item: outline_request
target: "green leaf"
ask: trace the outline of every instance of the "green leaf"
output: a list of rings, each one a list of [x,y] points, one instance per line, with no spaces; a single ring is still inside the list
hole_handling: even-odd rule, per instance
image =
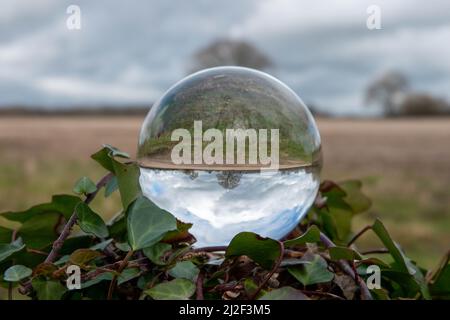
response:
[[[88,249],[77,249],[71,254],[69,259],[70,263],[80,266],[84,266],[85,265],[91,261],[99,257],[103,256],[100,252]]]
[[[351,249],[346,247],[337,246],[335,247],[331,247],[328,249],[330,256],[331,259],[335,261],[340,260],[347,260],[351,261],[356,260],[361,260],[362,258],[359,254],[359,253]]]
[[[58,236],[56,228],[60,222],[60,214],[52,212],[47,212],[32,217],[26,220],[19,229],[18,233],[22,238],[27,247],[40,250],[43,249],[52,243]]]
[[[87,177],[84,176],[77,181],[73,189],[73,192],[77,194],[84,194],[84,195],[95,192],[97,189],[96,185],[95,184],[92,180]]]
[[[177,262],[175,266],[169,270],[169,275],[175,278],[182,278],[187,279],[192,281],[196,278],[200,271],[195,264],[190,261],[180,261],[182,262]]]
[[[49,203],[40,204],[32,207],[24,211],[18,212],[7,212],[0,214],[7,219],[11,221],[15,221],[23,223],[28,220],[38,215],[49,213],[55,213],[63,215],[67,220],[73,212],[76,205],[81,201],[79,197],[71,195],[56,195],[52,197],[52,201]]]
[[[114,192],[118,189],[118,181],[116,176],[112,176],[112,177],[108,182],[105,187],[105,197],[108,197]]]
[[[324,209],[320,209],[316,211],[322,223],[321,224],[323,231],[331,238],[329,239],[335,240],[338,238],[337,231],[336,223],[335,219],[331,215],[325,207]]]
[[[327,269],[327,263],[320,255],[314,254],[308,252],[308,253],[303,256],[301,260],[310,262],[309,263],[301,266],[288,268],[289,273],[297,279],[301,283],[306,286],[309,285],[328,282],[332,280],[335,275]]]
[[[384,226],[381,221],[377,219],[373,225],[372,229],[377,235],[380,239],[384,245],[389,251],[391,255],[400,269],[400,271],[411,274],[414,272],[414,268],[409,265],[408,260],[399,247],[392,239]]]
[[[228,258],[245,255],[266,269],[271,269],[274,263],[279,257],[281,253],[279,243],[275,240],[267,238],[264,238],[252,232],[241,232],[232,239],[226,251],[226,257]]]
[[[450,265],[446,265],[441,271],[438,277],[432,282],[431,287],[431,291],[434,296],[442,297],[443,298],[450,299]]]
[[[155,300],[186,300],[194,294],[195,290],[195,286],[193,282],[189,280],[185,279],[175,279],[168,282],[159,283],[152,288],[144,292]]]
[[[170,244],[164,243],[157,243],[152,246],[144,248],[143,251],[144,255],[151,261],[155,264],[158,265],[164,265],[166,264],[162,259],[164,255],[167,251],[171,250],[172,246]]]
[[[76,207],[76,212],[78,219],[78,224],[83,231],[89,234],[92,234],[100,238],[108,237],[108,230],[103,220],[100,216],[90,209],[88,205],[82,202]]]
[[[128,164],[124,164],[117,161],[113,160],[112,164],[117,178],[119,191],[120,192],[122,204],[124,209],[127,209],[130,204],[140,195],[140,190],[139,181],[140,171],[138,166],[134,163]]]
[[[35,267],[33,271],[33,277],[42,276],[51,276],[56,270],[57,272],[56,262],[55,264],[47,262],[43,262]]]
[[[95,153],[90,157],[96,161],[107,170],[114,173],[114,168],[112,164],[113,157],[129,158],[129,155],[110,145],[106,144],[104,144],[102,149]]]
[[[365,265],[377,265],[381,268],[389,268],[389,265],[385,262],[379,259],[374,257],[369,257],[371,258],[366,258],[359,261],[358,262],[358,263],[360,266]],[[365,275],[365,270],[367,269],[364,269],[364,273]]]
[[[357,180],[350,180],[339,183],[339,186],[345,191],[346,195],[344,199],[349,205],[352,209],[354,214],[360,213],[366,211],[370,208],[372,203],[370,199],[365,195],[361,192],[362,185],[361,181]]]
[[[425,299],[429,299],[430,297],[429,290],[423,275],[420,269],[407,258],[397,244],[393,241],[385,227],[381,221],[377,219],[373,225],[372,224],[372,229],[375,233],[380,239],[384,245],[389,251],[395,262],[396,267],[402,272],[406,273],[413,277],[414,280],[418,285],[422,294]]]
[[[7,269],[4,273],[4,279],[5,281],[14,282],[18,282],[28,277],[32,274],[32,270],[22,265],[14,265]]]
[[[179,242],[189,237],[189,233],[188,230],[192,227],[192,223],[185,223],[181,221],[177,220],[177,230],[171,231],[170,231],[166,234],[162,240],[162,241],[170,243]]]
[[[341,189],[339,185],[332,181],[328,180],[324,180],[320,185],[320,192],[325,196],[335,198],[342,198],[346,196],[346,194],[344,190]]]
[[[63,295],[67,290],[62,284],[58,281],[49,280],[49,281],[38,279],[32,279],[32,287],[36,292],[38,300],[60,300]]]
[[[137,250],[149,247],[161,240],[168,231],[174,230],[177,228],[176,219],[168,212],[160,208],[143,196],[141,196],[132,203],[127,212],[127,220],[128,240],[130,245],[133,250]]]
[[[444,299],[450,299],[450,251],[444,258],[437,269],[433,274],[430,280],[430,290],[432,295]]]
[[[139,276],[140,274],[141,273],[139,268],[128,268],[124,270],[123,270],[121,274],[119,275],[117,284],[120,285],[133,279]]]
[[[382,269],[381,274],[384,280],[388,279],[392,281],[390,284],[391,285],[390,294],[391,298],[400,298],[398,297],[407,298],[412,298],[417,297],[421,293],[421,289],[419,285],[415,280],[414,277],[407,273],[391,269],[383,270]]]
[[[12,237],[13,232],[14,230],[0,226],[0,243],[9,243]]]
[[[129,204],[135,200],[140,193],[140,188],[138,180],[139,178],[139,167],[134,163],[125,164],[118,161],[113,157],[129,158],[129,155],[109,145],[104,145],[104,147],[99,151],[90,157],[95,160],[107,170],[114,173],[117,179],[117,184],[120,192],[122,203],[124,209],[128,208]],[[109,191],[105,191],[105,195],[109,194],[109,193],[114,186],[112,181]]]
[[[129,244],[125,242],[121,243],[117,242],[115,244],[116,248],[117,248],[122,251],[124,252],[128,252],[132,249],[131,248]]]
[[[300,291],[291,287],[282,287],[282,288],[271,290],[273,291],[268,292],[258,299],[259,300],[309,300],[309,298]]]
[[[112,281],[112,280],[114,276],[112,272],[104,272],[89,280],[82,283],[81,285],[81,289],[85,289],[95,285],[103,281]],[[140,272],[139,268],[127,268],[118,276],[117,280],[117,284],[120,285],[133,279],[139,276]],[[91,271],[94,272],[96,271]]]
[[[113,146],[108,144],[105,144],[102,146],[108,150],[109,150],[109,155],[113,157],[128,158],[126,159],[130,158],[129,154]]]
[[[303,245],[307,243],[314,243],[320,241],[320,231],[317,226],[313,225],[304,233],[300,236],[294,239],[288,240],[284,242],[285,247],[290,247],[298,245]]]
[[[112,281],[113,277],[113,274],[110,272],[104,272],[89,280],[82,283],[81,284],[81,289],[85,289],[95,285],[103,281]],[[94,272],[96,271],[91,271]]]
[[[109,239],[104,241],[103,241],[90,247],[89,249],[93,250],[97,250],[102,251],[113,241],[113,239]]]
[[[244,289],[248,297],[249,297],[253,296],[256,291],[257,291],[258,287],[258,286],[253,279],[249,278],[246,278],[244,282]]]
[[[343,209],[330,206],[329,208],[329,212],[334,222],[336,228],[337,236],[337,240],[345,241],[350,236],[351,232],[351,224],[353,213],[350,209]]]
[[[338,208],[342,210],[352,211],[352,209],[348,203],[343,199],[348,195],[340,186],[333,182],[329,181],[325,181],[321,184],[320,188],[322,195],[322,197],[326,198],[326,204],[328,208],[331,207]]]
[[[370,290],[371,295],[373,296],[375,300],[390,300],[389,294],[387,290],[382,288],[378,289],[374,289]]]

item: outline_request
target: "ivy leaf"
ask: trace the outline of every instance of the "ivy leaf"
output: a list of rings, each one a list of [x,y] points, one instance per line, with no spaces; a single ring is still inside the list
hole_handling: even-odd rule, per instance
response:
[[[346,194],[345,192],[339,185],[332,181],[328,180],[324,180],[320,185],[320,192],[328,197],[339,198],[343,198]]]
[[[335,261],[340,260],[346,260],[350,261],[357,260],[361,260],[362,258],[359,253],[351,249],[346,247],[337,246],[335,247],[331,247],[328,249],[330,256],[331,259]]]
[[[104,145],[101,150],[90,156],[92,158],[109,171],[115,174],[117,180],[117,184],[121,197],[123,208],[127,209],[130,204],[137,198],[140,193],[140,187],[138,181],[140,172],[139,171],[139,167],[134,163],[129,163],[125,164],[116,160],[114,157],[129,158],[128,154],[119,150],[111,145]],[[111,191],[115,188],[114,182],[110,182],[111,184],[105,192],[105,195],[109,195]]]
[[[43,249],[49,245],[56,239],[58,235],[56,229],[57,226],[60,222],[60,216],[58,213],[50,212],[46,212],[32,217],[24,222],[19,229],[18,233],[22,238],[27,247],[40,250]]]
[[[44,262],[35,267],[33,271],[33,275],[34,277],[41,276],[49,276],[53,274],[54,272],[58,270],[58,269],[55,264],[47,262],[48,263]]]
[[[104,144],[102,149],[95,153],[91,155],[91,158],[98,162],[99,164],[107,170],[114,173],[114,168],[112,164],[113,158],[114,157],[129,158],[129,155],[110,145],[106,144]]]
[[[380,239],[384,245],[389,251],[398,266],[402,272],[409,273],[414,273],[414,269],[409,266],[406,258],[401,250],[395,242],[393,241],[388,232],[380,220],[377,219],[373,225],[372,229],[377,235]]]
[[[256,291],[257,291],[258,287],[258,286],[253,279],[249,278],[246,278],[244,282],[244,289],[248,297],[249,297],[253,296]]]
[[[5,281],[14,282],[18,282],[28,277],[32,274],[32,270],[22,265],[14,265],[7,269],[4,273],[4,279]]]
[[[71,195],[54,195],[51,202],[42,204],[36,205],[24,211],[18,212],[7,212],[0,214],[4,217],[9,220],[23,223],[28,220],[38,215],[49,213],[54,213],[63,215],[67,220],[71,216],[73,212],[76,205],[81,201],[79,197]]]
[[[450,299],[450,265],[448,264],[444,267],[443,267],[438,276],[433,281],[431,285],[431,291],[434,296]]]
[[[133,279],[139,276],[140,274],[141,273],[139,268],[125,268],[127,269],[123,270],[121,274],[119,275],[117,284],[120,285]]]
[[[113,277],[113,274],[110,272],[106,272],[102,273],[92,279],[89,280],[82,283],[81,284],[81,289],[85,289],[95,285],[103,281],[112,281]],[[96,271],[91,271],[94,272]]]
[[[0,226],[0,243],[6,243],[10,242],[14,230]]]
[[[77,249],[71,254],[69,259],[70,263],[80,266],[84,266],[85,265],[91,261],[99,257],[104,256],[99,252],[94,250],[86,249]]]
[[[173,247],[169,244],[165,243],[157,243],[152,246],[144,248],[143,251],[144,255],[151,261],[155,264],[158,265],[164,265],[166,264],[162,259],[165,253],[171,249]]]
[[[155,300],[186,300],[194,294],[195,290],[195,286],[192,281],[185,279],[175,279],[171,281],[167,282],[160,283],[156,285],[152,288],[144,292]]]
[[[73,189],[73,192],[77,194],[85,194],[83,195],[89,194],[94,192],[98,189],[97,188],[94,182],[89,178],[84,176],[77,181]]]
[[[180,261],[182,262],[177,262],[175,266],[169,270],[169,275],[175,278],[182,278],[186,279],[191,280],[193,281],[197,276],[200,270],[198,268],[195,264],[190,261]]]
[[[32,287],[36,292],[38,300],[60,300],[63,295],[67,290],[59,281],[50,280],[34,279],[32,281]]]
[[[122,204],[124,209],[127,209],[130,204],[140,195],[139,177],[140,173],[139,168],[135,163],[128,164],[124,164],[113,159],[112,163],[117,180],[119,190],[121,197]]]
[[[337,236],[337,240],[344,241],[350,236],[351,232],[351,220],[354,213],[349,209],[335,208],[337,207],[329,206],[329,213],[336,229]]]
[[[76,208],[76,212],[78,219],[78,224],[83,231],[89,234],[92,234],[100,238],[108,237],[108,230],[103,220],[100,216],[90,209],[88,205],[81,201]]]
[[[322,197],[326,198],[326,203],[327,207],[333,207],[338,208],[343,210],[352,211],[351,206],[343,199],[348,195],[340,186],[335,183],[331,181],[327,181],[322,182],[320,186],[320,190],[322,194]]]
[[[118,181],[116,176],[112,176],[112,177],[108,182],[105,187],[105,195],[104,193],[105,198],[108,197],[114,192],[118,189]]]
[[[310,262],[309,263],[298,267],[289,267],[288,269],[289,273],[297,279],[301,283],[306,286],[309,285],[328,282],[332,280],[335,275],[327,269],[327,263],[320,255],[309,253],[305,254],[301,260]]]
[[[450,299],[450,252],[448,252],[441,262],[436,270],[432,274],[430,277],[430,290],[433,295],[434,296],[445,299],[445,298]]]
[[[228,258],[245,255],[266,269],[271,269],[274,263],[280,256],[281,252],[279,243],[275,240],[268,238],[264,238],[252,232],[241,232],[232,239],[226,251],[225,256]]]
[[[161,240],[168,231],[175,230],[177,229],[176,219],[168,212],[160,208],[143,196],[139,196],[130,206],[127,213],[127,220],[128,240],[130,245],[133,250],[137,250],[149,247]]]
[[[294,239],[288,240],[284,242],[285,247],[290,247],[298,245],[303,245],[307,243],[314,243],[320,241],[320,231],[317,226],[313,225],[306,232],[300,236]]]
[[[372,229],[375,233],[380,239],[384,245],[389,251],[395,262],[395,266],[402,272],[412,276],[414,280],[420,288],[420,290],[424,298],[427,299],[431,298],[429,292],[428,287],[426,283],[423,275],[420,269],[407,258],[397,244],[393,241],[385,227],[381,221],[377,219],[373,225],[372,224]]]
[[[271,290],[273,291],[268,292],[259,298],[258,300],[309,300],[309,298],[300,291],[291,287],[282,287],[282,288]]]
[[[89,249],[93,250],[97,250],[102,251],[113,241],[113,239],[109,239],[104,241],[103,241],[90,247]]]
[[[357,214],[366,211],[370,208],[372,203],[370,199],[361,191],[362,185],[361,181],[357,180],[350,180],[339,183],[339,186],[343,189],[346,194],[344,199],[352,209],[354,214]]]
[[[177,229],[178,230],[170,231],[166,234],[162,240],[163,242],[172,243],[179,242],[189,237],[190,235],[188,230],[192,227],[192,223],[185,223],[181,221],[177,220]]]
[[[116,242],[115,244],[116,248],[117,248],[121,251],[125,252],[129,252],[131,249],[131,248],[129,244],[125,242],[121,243],[120,242]]]
[[[103,281],[110,281],[112,280],[114,276],[112,272],[104,272],[89,280],[82,283],[81,285],[81,289],[85,289],[95,285]],[[139,276],[140,272],[139,268],[127,268],[118,276],[117,280],[117,284],[120,285],[133,279]],[[94,272],[96,271],[91,271]]]
[[[127,159],[130,158],[129,154],[109,144],[103,144],[104,148],[108,149],[109,151],[110,156],[114,157],[127,158]]]

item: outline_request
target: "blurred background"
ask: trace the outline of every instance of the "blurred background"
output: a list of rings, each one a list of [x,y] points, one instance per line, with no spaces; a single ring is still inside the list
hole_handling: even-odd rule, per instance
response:
[[[295,0],[183,1],[120,1],[2,0],[0,6],[0,212],[25,209],[35,203],[48,201],[53,193],[70,193],[76,180],[83,174],[97,180],[104,172],[88,157],[104,143],[109,143],[134,155],[140,126],[152,103],[174,83],[193,71],[219,65],[241,65],[266,71],[287,84],[304,100],[316,117],[322,138],[324,154],[323,179],[362,179],[364,190],[375,202],[370,213],[356,218],[354,230],[380,216],[390,231],[411,257],[430,268],[450,247],[450,1],[440,1],[329,1],[317,3]],[[106,202],[99,197],[94,206],[107,217],[112,215],[120,208],[118,199]],[[374,246],[373,239],[366,237],[363,245]]]

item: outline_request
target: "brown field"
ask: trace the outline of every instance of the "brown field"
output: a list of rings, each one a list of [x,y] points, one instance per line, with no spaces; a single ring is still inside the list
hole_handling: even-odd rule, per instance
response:
[[[429,266],[450,247],[450,118],[430,119],[360,120],[319,119],[318,123],[322,138],[324,155],[323,178],[340,179],[358,178],[363,180],[365,191],[374,199],[374,205],[370,213],[360,217],[355,224],[355,229],[370,221],[376,216],[381,216],[397,239],[413,257]],[[49,200],[51,194],[71,192],[71,187],[78,177],[85,175],[97,180],[103,171],[88,157],[104,143],[109,143],[134,155],[142,117],[82,117],[24,117],[0,116],[0,211],[23,209],[38,202]],[[114,201],[106,203],[99,199],[96,204],[107,216],[117,209]],[[369,237],[365,245],[377,245]]]

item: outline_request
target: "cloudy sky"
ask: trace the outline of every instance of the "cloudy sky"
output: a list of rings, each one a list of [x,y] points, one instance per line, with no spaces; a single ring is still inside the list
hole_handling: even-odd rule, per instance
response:
[[[308,210],[315,198],[319,185],[318,176],[301,170],[282,173],[278,172],[254,172],[240,175],[239,183],[234,189],[224,188],[218,183],[217,171],[198,171],[198,176],[194,179],[180,170],[154,170],[142,168],[140,178],[143,194],[160,207],[172,213],[181,221],[194,224],[190,231],[197,238],[197,247],[221,245],[226,245],[238,232],[249,231],[271,238],[279,239],[291,231]]]
[[[141,104],[150,104],[173,83],[185,76],[192,53],[218,38],[244,39],[254,44],[273,60],[275,67],[270,72],[290,86],[306,101],[328,111],[343,114],[377,113],[376,108],[370,109],[363,106],[364,89],[371,80],[389,69],[405,73],[414,89],[450,99],[450,1],[440,0],[423,1],[415,0],[367,1],[363,0],[303,1],[298,0],[174,1],[124,1],[0,0],[0,106],[23,105],[59,108],[74,106]],[[81,7],[81,30],[68,30],[66,26],[67,8],[71,3]],[[366,27],[367,7],[374,4],[381,8],[381,30],[370,30]]]

